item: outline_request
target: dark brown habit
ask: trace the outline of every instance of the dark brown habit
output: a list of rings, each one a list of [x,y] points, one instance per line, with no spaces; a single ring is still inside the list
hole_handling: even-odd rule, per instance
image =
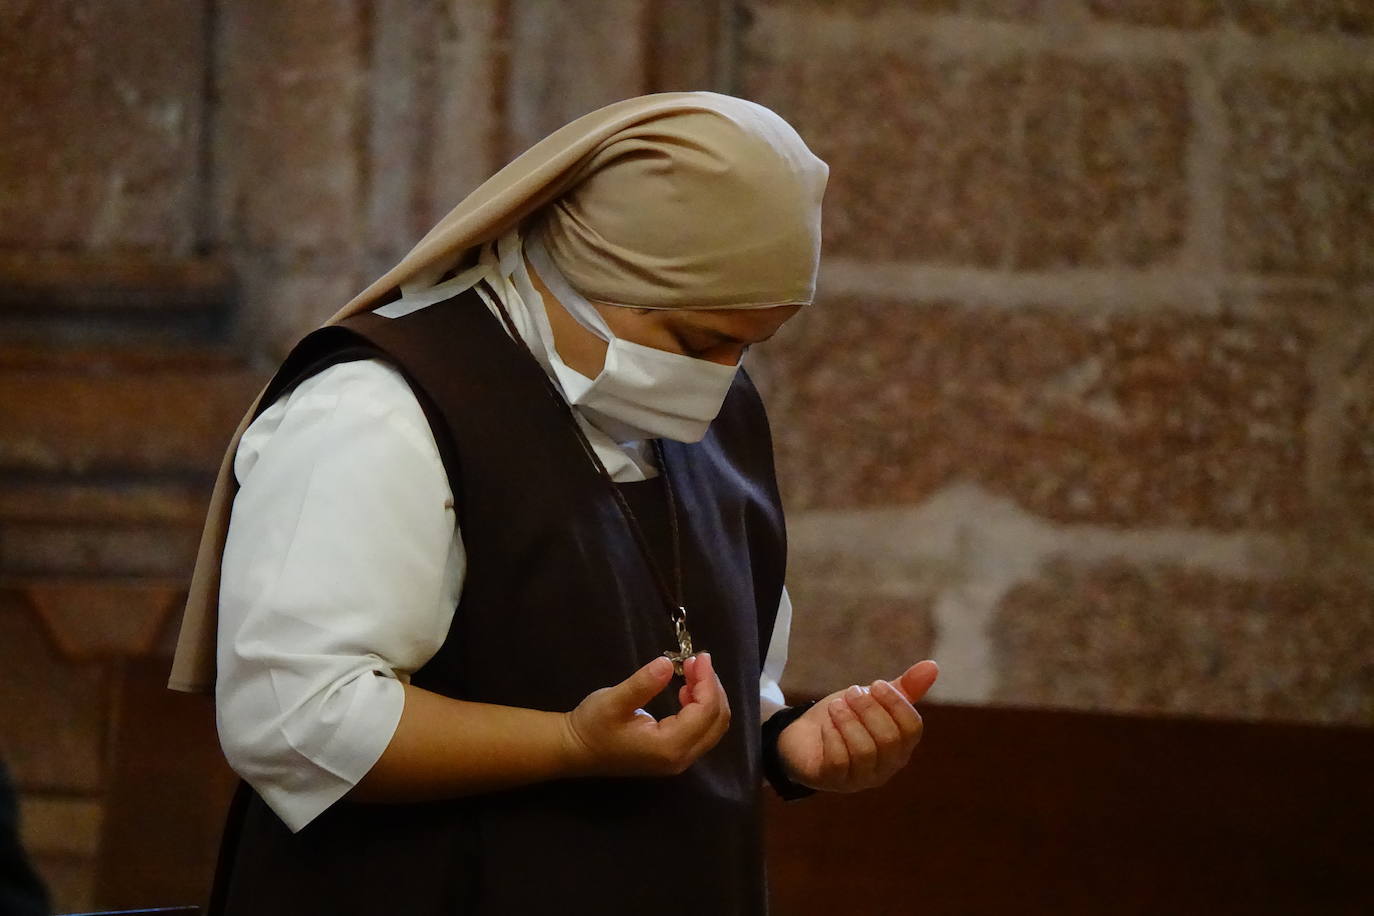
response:
[[[786,546],[768,426],[758,393],[742,370],[704,441],[693,444],[662,442],[679,515],[684,597],[698,649],[709,649],[732,708],[732,725],[721,742],[679,777],[569,780],[450,801],[399,805],[338,803],[295,835],[249,789],[241,786],[226,833],[212,913],[230,916],[339,916],[564,913],[644,914],[689,897],[692,910],[719,916],[765,913],[760,817],[759,676],[782,589]],[[420,399],[444,460],[469,561],[464,587],[448,638],[434,658],[411,678],[415,685],[461,699],[554,711],[568,711],[593,690],[616,683],[674,644],[669,615],[610,485],[583,453],[569,409],[533,362],[472,292],[395,320],[363,313],[309,335],[291,354],[260,401],[265,407],[302,379],[338,362],[375,356],[398,366]],[[664,568],[672,569],[663,483],[662,478],[620,485]],[[671,688],[648,709],[659,717],[674,711]]]

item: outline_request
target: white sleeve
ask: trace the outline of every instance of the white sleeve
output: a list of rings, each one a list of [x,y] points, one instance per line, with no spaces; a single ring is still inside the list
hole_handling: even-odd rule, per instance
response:
[[[445,640],[462,586],[465,559],[446,476],[425,417],[406,382],[394,369],[376,361],[356,361],[332,367],[307,380],[261,415],[246,432],[236,453],[235,472],[239,481],[222,566],[218,647],[217,720],[227,761],[295,832],[350,790],[373,765],[391,740],[405,702],[401,681],[429,660]]]
[[[780,684],[787,661],[792,613],[792,604],[785,585],[781,593],[779,604],[760,680],[761,720],[766,720],[775,712],[787,705]]]

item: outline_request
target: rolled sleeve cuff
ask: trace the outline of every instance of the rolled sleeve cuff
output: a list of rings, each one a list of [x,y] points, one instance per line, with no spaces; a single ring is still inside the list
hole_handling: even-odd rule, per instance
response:
[[[317,753],[302,754],[291,767],[282,768],[267,776],[246,779],[292,832],[297,832],[346,795],[371,769],[387,748],[399,723],[404,707],[404,687],[398,680],[366,673],[355,683],[350,702],[328,742]]]

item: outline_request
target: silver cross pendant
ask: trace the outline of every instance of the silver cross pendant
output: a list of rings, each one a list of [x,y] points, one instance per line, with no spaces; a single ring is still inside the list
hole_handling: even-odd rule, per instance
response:
[[[691,635],[686,626],[686,615],[685,608],[679,608],[681,616],[674,618],[675,633],[678,644],[677,651],[668,650],[662,654],[673,662],[675,674],[680,677],[684,676],[683,663],[694,653]]]

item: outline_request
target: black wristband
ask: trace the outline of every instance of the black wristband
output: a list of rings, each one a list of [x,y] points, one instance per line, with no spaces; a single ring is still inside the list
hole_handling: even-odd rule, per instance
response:
[[[814,794],[815,790],[787,779],[778,748],[779,737],[784,729],[813,706],[816,701],[812,700],[798,705],[784,708],[773,714],[762,726],[762,763],[764,775],[776,793],[784,800],[795,800]]]

